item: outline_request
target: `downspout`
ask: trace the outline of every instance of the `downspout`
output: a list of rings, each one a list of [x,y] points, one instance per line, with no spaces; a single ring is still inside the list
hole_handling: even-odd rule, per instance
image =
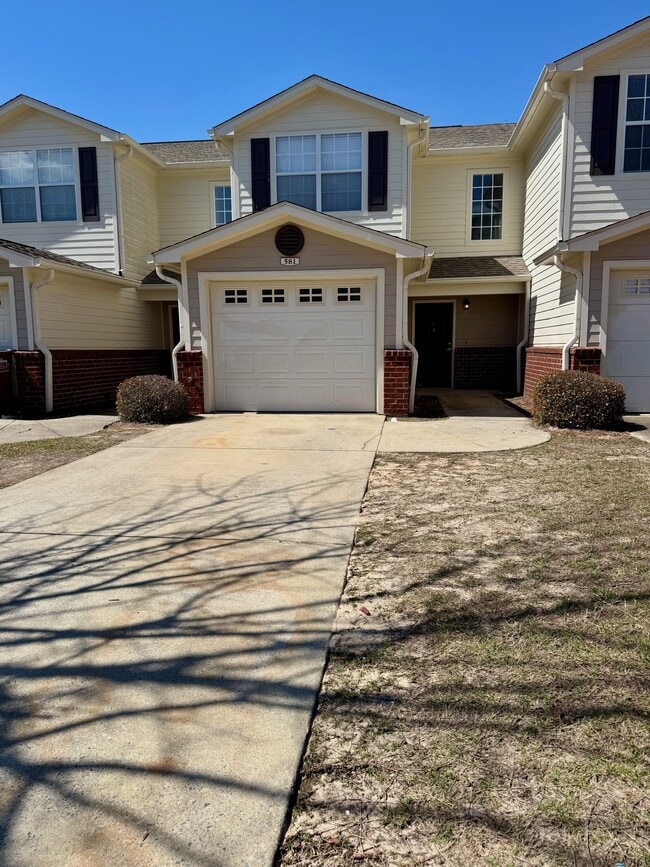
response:
[[[115,194],[116,196],[116,208],[118,221],[117,242],[117,266],[116,271],[121,275],[123,274],[124,256],[124,238],[123,219],[119,171],[119,163],[131,157],[133,150],[132,145],[123,141],[123,137],[121,137],[120,142],[126,145],[127,150],[118,156],[114,157]]]
[[[173,377],[175,381],[178,381],[178,369],[177,354],[184,348],[183,321],[180,314],[182,303],[182,285],[180,281],[164,273],[161,265],[155,265],[155,270],[158,277],[164,282],[171,282],[176,286],[178,303],[179,335],[179,342],[172,348],[172,357]]]
[[[544,84],[544,92],[562,103],[562,121],[561,130],[562,152],[560,183],[559,210],[558,217],[558,227],[557,229],[558,241],[564,240],[564,216],[566,192],[566,183],[568,152],[567,143],[568,123],[569,99],[568,95],[562,92],[553,90],[548,80]]]
[[[562,348],[562,370],[569,370],[570,366],[570,349],[579,341],[580,327],[580,310],[582,294],[582,272],[565,264],[559,255],[554,255],[554,265],[561,271],[572,274],[576,279],[574,322],[573,335]]]
[[[44,278],[30,285],[30,289],[33,323],[34,343],[36,348],[44,355],[45,363],[45,407],[46,413],[53,412],[53,374],[52,355],[47,346],[43,343],[40,326],[40,317],[38,313],[38,305],[37,290],[48,284],[54,279],[55,273],[54,269],[49,269]]]
[[[530,314],[530,301],[531,279],[526,279],[525,284],[524,319],[523,326],[523,337],[521,341],[517,346],[516,351],[516,369],[517,391],[518,395],[522,393],[522,353],[528,342],[529,336]]]
[[[415,347],[409,339],[408,332],[408,289],[410,282],[428,273],[430,269],[434,253],[432,252],[423,256],[423,265],[420,270],[405,277],[403,281],[402,294],[403,309],[402,324],[402,340],[404,347],[408,349],[412,354],[411,376],[410,380],[409,399],[409,414],[414,413],[415,393],[419,356]]]
[[[427,122],[426,126],[421,124],[424,128],[419,137],[410,143],[408,145],[407,169],[408,187],[407,193],[408,197],[407,202],[407,215],[404,237],[410,238],[411,219],[412,207],[412,172],[413,154],[414,148],[428,141],[429,131],[429,127]]]

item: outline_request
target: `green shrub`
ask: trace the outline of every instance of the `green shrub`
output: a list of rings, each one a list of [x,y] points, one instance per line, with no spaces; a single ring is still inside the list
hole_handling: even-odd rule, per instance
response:
[[[162,424],[169,424],[181,421],[189,416],[189,403],[188,396],[182,385],[163,376],[155,375],[143,375],[124,380],[118,387],[116,405],[121,421]]]
[[[592,373],[575,371],[559,371],[543,376],[535,386],[533,396],[533,416],[538,423],[564,428],[584,429],[614,429],[620,427],[625,409],[626,394],[623,386],[611,380]]]

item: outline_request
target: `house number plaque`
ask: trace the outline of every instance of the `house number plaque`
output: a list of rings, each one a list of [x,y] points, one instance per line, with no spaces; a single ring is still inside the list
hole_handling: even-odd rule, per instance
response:
[[[280,264],[286,266],[295,266],[300,264],[300,257],[281,257],[280,260]]]

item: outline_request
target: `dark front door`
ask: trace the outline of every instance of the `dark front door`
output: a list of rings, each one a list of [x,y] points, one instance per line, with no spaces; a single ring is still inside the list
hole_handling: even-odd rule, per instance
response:
[[[451,387],[452,378],[453,310],[453,303],[416,303],[415,308],[415,346],[419,355],[417,385],[424,387]]]

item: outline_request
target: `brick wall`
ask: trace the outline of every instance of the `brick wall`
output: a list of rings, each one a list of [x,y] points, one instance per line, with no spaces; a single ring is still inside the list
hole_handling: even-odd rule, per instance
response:
[[[407,350],[388,349],[384,351],[384,414],[393,417],[403,417],[408,416],[409,406],[409,385],[411,358],[411,352]]]
[[[524,396],[532,397],[534,386],[543,375],[562,369],[562,347],[526,347],[524,390]],[[601,352],[599,348],[589,347],[573,347],[570,352],[570,369],[600,374]]]
[[[516,387],[516,347],[464,347],[455,349],[454,362],[454,388],[498,389],[504,391],[514,391]]]
[[[53,412],[78,411],[94,408],[114,406],[117,387],[122,380],[134,376],[156,374],[170,376],[171,372],[170,354],[168,350],[52,350],[53,374]]]
[[[177,356],[178,378],[185,388],[189,396],[191,413],[204,413],[203,357],[201,351],[180,351]]]
[[[36,418],[45,415],[45,367],[43,354],[39,351],[17,351],[12,353],[12,362],[13,412],[27,418]]]
[[[13,376],[12,351],[0,351],[0,414],[9,414],[13,408],[13,389],[12,384]]]

